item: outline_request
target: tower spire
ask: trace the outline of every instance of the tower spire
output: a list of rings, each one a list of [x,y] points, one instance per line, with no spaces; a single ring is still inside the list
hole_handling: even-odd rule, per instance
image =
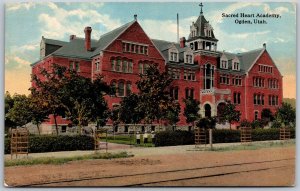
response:
[[[199,5],[201,9],[200,10],[200,15],[204,14],[203,13],[202,8],[203,6],[202,1]]]

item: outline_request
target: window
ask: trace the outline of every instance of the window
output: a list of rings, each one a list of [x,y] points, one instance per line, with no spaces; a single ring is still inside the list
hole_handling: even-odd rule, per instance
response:
[[[195,75],[195,71],[188,70],[184,70],[184,80],[195,81],[196,80]]]
[[[173,79],[180,79],[180,69],[170,68],[168,68],[168,73],[172,78]]]
[[[221,63],[220,68],[224,69],[228,69],[228,62],[225,60],[221,60]]]
[[[258,120],[258,111],[255,111],[254,114],[254,119],[257,120]]]
[[[232,69],[235,70],[240,70],[239,63],[237,62],[233,62],[233,64]]]
[[[123,42],[123,52],[127,52],[139,54],[143,54],[147,55],[148,53],[148,49],[147,45],[137,44],[133,42]]]
[[[118,85],[118,96],[122,96],[120,97],[124,96],[124,82],[119,82]]]
[[[264,94],[258,93],[259,94],[254,94],[254,104],[257,105],[264,105]]]
[[[78,61],[71,61],[70,64],[70,70],[77,71],[75,72],[80,72],[80,65]]]
[[[117,72],[121,71],[121,61],[122,60],[118,59],[116,64],[115,71],[119,71]]]
[[[111,61],[111,71],[115,71],[115,60],[113,58]]]
[[[185,91],[185,98],[188,99],[189,98],[194,99],[194,89],[190,88],[192,89],[188,88],[186,88]]]
[[[277,79],[268,79],[268,88],[273,89],[278,89],[279,88],[279,84]]]
[[[187,53],[185,60],[185,63],[192,64],[193,64],[193,58],[192,60],[193,56],[192,55],[188,55]]]
[[[128,73],[133,73],[133,65],[132,61],[129,61],[128,64]]]
[[[237,92],[234,92],[233,96],[234,98],[234,104],[240,104],[241,102],[241,93]]]
[[[142,74],[143,74],[143,63],[139,63],[138,67],[139,65],[139,73]]]
[[[127,64],[128,62],[127,61],[123,61],[122,66],[122,72],[126,73],[127,71]]]
[[[221,75],[220,78],[220,84],[225,84],[229,85],[230,83],[230,79],[229,75]]]
[[[234,76],[232,79],[232,85],[241,86],[242,85],[242,81],[241,76]]]
[[[111,96],[115,96],[116,90],[116,82],[114,81],[112,82],[111,83],[111,89],[110,94]]]
[[[258,104],[257,103],[257,95],[255,93],[253,97],[254,99],[254,105]]]
[[[170,55],[170,61],[172,61],[177,62],[178,60],[177,61],[178,54],[174,52],[171,52]]]
[[[264,83],[264,78],[260,77],[253,77],[253,86],[256,87],[264,87],[265,86]]]
[[[96,61],[95,64],[96,71],[99,71],[100,69],[100,62],[98,61]]]
[[[131,83],[129,82],[127,82],[126,87],[126,96],[129,96],[130,95],[132,90],[131,89]]]
[[[178,87],[171,87],[170,90],[170,97],[174,98],[172,99],[178,100],[178,94],[179,90]]]
[[[268,73],[272,73],[272,68],[274,67],[260,64],[259,67],[259,72]]]

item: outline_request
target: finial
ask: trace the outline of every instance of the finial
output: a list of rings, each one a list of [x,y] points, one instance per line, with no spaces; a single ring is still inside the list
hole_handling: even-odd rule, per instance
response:
[[[203,6],[202,1],[199,5],[201,9],[200,11],[200,15],[204,14],[203,13],[202,8]]]
[[[134,15],[134,20],[137,21],[137,14]]]

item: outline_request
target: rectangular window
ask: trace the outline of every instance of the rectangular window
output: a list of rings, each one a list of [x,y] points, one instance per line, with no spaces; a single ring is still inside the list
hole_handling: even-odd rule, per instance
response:
[[[238,100],[237,101],[239,105],[241,102],[241,93],[238,93]]]
[[[129,61],[128,64],[128,71],[129,73],[133,73],[133,65],[132,61]]]
[[[132,84],[128,83],[126,85],[126,96],[129,96],[131,93],[131,85]]]
[[[111,71],[115,71],[115,60],[111,60]]]
[[[96,67],[96,71],[99,71],[100,69],[100,63],[98,62],[95,63]]]
[[[130,44],[128,43],[126,43],[126,51],[129,52],[130,52]]]
[[[141,63],[139,63],[138,67],[139,65],[139,73],[142,74],[143,74],[143,64]]]
[[[146,47],[142,46],[140,48],[140,53],[143,54],[144,54],[144,48]]]
[[[190,95],[191,99],[194,99],[194,89],[190,89]]]
[[[148,47],[144,47],[144,54],[147,55],[148,55]]]
[[[121,44],[123,45],[123,52],[126,52],[126,43]]]
[[[117,72],[121,71],[121,60],[119,58],[117,61],[116,67],[116,71],[119,71]]]
[[[122,72],[126,73],[127,71],[127,61],[123,61],[122,66]]]

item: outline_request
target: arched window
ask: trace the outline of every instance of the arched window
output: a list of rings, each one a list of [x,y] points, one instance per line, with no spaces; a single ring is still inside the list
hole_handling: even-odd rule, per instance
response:
[[[120,81],[118,84],[118,96],[124,96],[124,82]]]
[[[254,94],[254,104],[257,104],[257,96],[258,95]]]
[[[115,59],[113,57],[111,60],[111,71],[115,71]]]
[[[142,74],[143,74],[143,63],[140,62],[138,66],[139,68],[139,73]]]
[[[131,59],[128,63],[128,71],[129,73],[133,73],[133,64]]]
[[[118,57],[115,69],[115,71],[119,71],[117,72],[121,71],[121,59],[119,58]]]
[[[126,73],[128,71],[127,69],[128,65],[127,67],[128,63],[126,60],[123,60],[122,65],[122,72]]]
[[[111,96],[115,96],[116,92],[116,81],[112,81],[111,83],[111,87],[110,94]]]
[[[258,111],[255,111],[254,114],[255,115],[254,118],[256,120],[258,120]]]
[[[126,87],[126,96],[129,96],[131,94],[132,90],[131,83],[129,82],[127,82]]]

